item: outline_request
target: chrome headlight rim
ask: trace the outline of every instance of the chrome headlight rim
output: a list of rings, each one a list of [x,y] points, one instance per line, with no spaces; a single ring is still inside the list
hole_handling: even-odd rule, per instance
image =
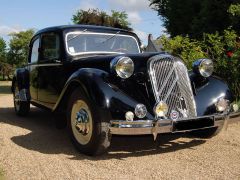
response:
[[[111,66],[110,64],[112,70],[116,73],[117,76],[123,79],[125,79],[129,78],[133,75],[134,71],[134,64],[133,60],[129,57],[125,56],[120,56],[122,57],[118,57],[114,58],[111,62]]]
[[[201,75],[201,76],[206,78],[211,76],[212,75],[214,70],[213,61],[210,59],[204,58],[206,59],[199,59],[193,63],[193,71],[196,73]]]

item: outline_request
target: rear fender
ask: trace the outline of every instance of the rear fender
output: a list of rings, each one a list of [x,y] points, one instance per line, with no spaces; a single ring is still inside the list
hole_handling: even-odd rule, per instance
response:
[[[31,99],[29,89],[29,71],[27,69],[23,68],[19,68],[15,70],[14,76],[12,82],[11,91],[14,92],[14,85],[16,82],[19,90],[20,96],[20,100],[23,101],[29,101]]]

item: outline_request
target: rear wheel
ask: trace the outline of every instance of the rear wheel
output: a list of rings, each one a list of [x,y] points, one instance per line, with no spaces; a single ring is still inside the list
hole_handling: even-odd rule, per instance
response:
[[[218,127],[214,127],[212,128],[199,130],[193,131],[188,134],[190,134],[195,137],[202,138],[210,138],[217,135],[221,130],[222,129]]]
[[[28,101],[21,101],[20,98],[20,92],[16,81],[14,84],[13,90],[13,94],[14,106],[16,114],[20,116],[24,116],[28,115],[28,114],[30,110],[30,102]]]
[[[76,89],[72,94],[69,101],[67,114],[68,120],[68,127],[73,143],[79,151],[85,154],[90,155],[98,155],[104,153],[110,145],[110,141],[111,137],[109,132],[108,123],[104,123],[99,119],[101,119],[99,111],[91,102],[83,92],[81,89]]]

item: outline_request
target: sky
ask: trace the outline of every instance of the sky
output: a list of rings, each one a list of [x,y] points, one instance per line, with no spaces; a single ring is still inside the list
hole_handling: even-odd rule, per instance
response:
[[[143,42],[143,44],[147,45],[147,37],[149,33],[153,34],[153,37],[156,38],[163,34],[165,30],[162,25],[162,22],[156,11],[149,7],[149,0],[10,0],[0,0],[0,36],[4,38],[7,41],[9,41],[9,33],[22,31],[31,28],[38,30],[46,27],[59,25],[72,24],[71,18],[73,14],[77,12],[77,10],[82,9],[87,10],[90,8],[97,8],[106,12],[110,14],[111,10],[124,11],[128,14],[128,19],[134,31],[139,37]]]

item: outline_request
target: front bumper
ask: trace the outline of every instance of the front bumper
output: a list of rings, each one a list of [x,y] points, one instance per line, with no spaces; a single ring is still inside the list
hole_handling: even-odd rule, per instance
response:
[[[166,133],[186,132],[201,129],[203,129],[215,127],[222,127],[224,126],[226,121],[225,120],[230,116],[226,115],[212,115],[210,116],[204,116],[185,119],[183,119],[175,121],[170,119],[150,120],[136,120],[132,121],[120,120],[114,120],[110,121],[110,133],[112,134],[123,135],[136,135],[153,134],[154,138],[156,138],[157,134]]]

